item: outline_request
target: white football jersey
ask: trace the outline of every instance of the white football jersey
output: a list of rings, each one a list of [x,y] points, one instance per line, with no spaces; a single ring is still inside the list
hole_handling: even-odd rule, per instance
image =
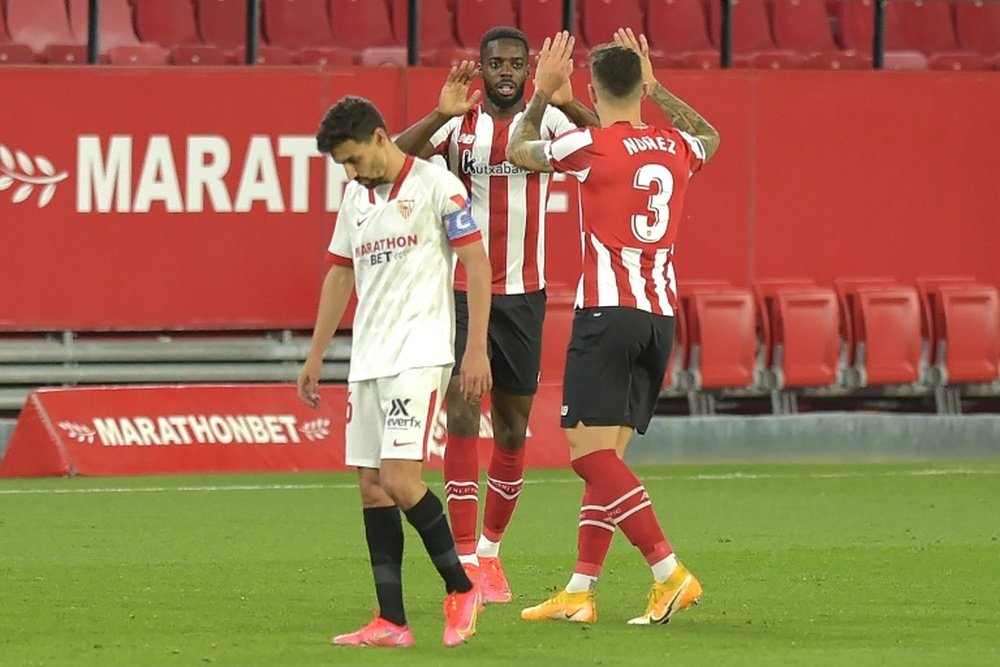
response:
[[[467,193],[459,179],[445,169],[408,155],[396,181],[371,189],[352,181],[347,185],[329,248],[334,263],[354,268],[358,304],[354,321],[349,382],[394,376],[406,369],[454,364],[454,337],[453,256],[452,247],[482,240],[470,211]]]

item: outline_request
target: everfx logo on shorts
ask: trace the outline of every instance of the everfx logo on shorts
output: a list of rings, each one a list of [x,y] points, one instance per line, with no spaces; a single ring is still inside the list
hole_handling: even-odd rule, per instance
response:
[[[408,410],[408,405],[412,399],[391,399],[391,406],[386,421],[386,428],[400,430],[412,428],[420,428],[422,421],[411,415]]]

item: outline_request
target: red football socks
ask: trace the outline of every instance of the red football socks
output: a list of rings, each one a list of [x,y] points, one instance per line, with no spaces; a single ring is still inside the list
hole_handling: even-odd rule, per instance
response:
[[[523,479],[525,448],[514,451],[502,448],[494,444],[492,456],[487,471],[487,487],[483,525],[483,536],[492,542],[500,542],[505,530],[509,524],[523,486]]]
[[[611,544],[615,531],[615,526],[604,507],[595,503],[589,483],[585,487],[581,503],[578,536],[578,557],[574,572],[593,577],[599,576]]]
[[[478,437],[460,437],[449,434],[444,459],[443,467],[447,508],[452,532],[455,542],[458,556],[475,555],[478,514],[478,482],[479,474],[478,451]]]
[[[604,509],[610,519],[642,553],[650,565],[672,554],[672,549],[665,537],[653,510],[649,495],[639,480],[613,450],[600,450],[575,459],[572,463],[573,468],[589,487],[593,505]]]

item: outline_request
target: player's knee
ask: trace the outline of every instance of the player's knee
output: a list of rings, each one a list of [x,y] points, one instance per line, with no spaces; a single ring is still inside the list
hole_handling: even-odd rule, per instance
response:
[[[527,419],[513,419],[513,423],[507,422],[502,422],[498,419],[494,419],[494,440],[497,446],[503,449],[513,451],[517,451],[523,448],[525,444],[527,432]]]
[[[459,390],[452,391],[450,387],[446,398],[447,402],[447,408],[448,430],[450,434],[460,437],[475,437],[479,435],[481,405],[479,401],[467,401]]]
[[[380,480],[378,476],[364,476],[359,479],[359,486],[363,507],[368,508],[385,506],[390,503],[391,497],[381,485]]]
[[[407,466],[383,466],[380,477],[380,484],[381,488],[393,502],[397,506],[404,510],[409,509],[421,498],[426,488],[420,478],[419,467]]]

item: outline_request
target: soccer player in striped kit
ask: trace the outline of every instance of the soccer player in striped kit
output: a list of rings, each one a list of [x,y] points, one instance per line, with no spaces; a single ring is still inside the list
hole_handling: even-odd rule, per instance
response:
[[[584,258],[563,385],[562,424],[570,446],[571,466],[585,482],[579,521],[577,564],[566,588],[538,605],[522,610],[522,618],[535,621],[555,619],[589,623],[598,620],[594,588],[615,531],[619,528],[650,564],[654,581],[643,613],[628,622],[643,625],[667,623],[674,613],[698,601],[703,591],[700,583],[677,559],[655,515],[649,494],[622,458],[633,431],[646,432],[663,382],[674,335],[674,312],[677,296],[672,259],[688,181],[718,149],[720,135],[704,118],[665,89],[655,78],[644,35],[638,38],[629,30],[618,30],[613,43],[597,47],[590,52],[591,79],[590,94],[602,126],[576,130],[549,141],[540,132],[541,119],[552,94],[561,88],[571,73],[573,38],[564,32],[542,46],[535,77],[535,94],[515,130],[507,151],[508,160],[527,169],[568,173],[579,179]],[[673,124],[660,129],[642,122],[641,103],[647,93]]]
[[[510,602],[511,592],[499,558],[500,541],[511,519],[523,485],[524,451],[527,426],[540,371],[542,327],[545,307],[545,213],[550,175],[528,172],[507,162],[505,155],[513,127],[525,109],[524,88],[530,70],[528,42],[517,28],[499,27],[487,31],[481,39],[479,73],[484,83],[485,99],[476,91],[469,95],[469,87],[478,73],[475,63],[467,61],[453,67],[441,91],[438,108],[404,132],[395,141],[404,151],[424,158],[439,154],[471,192],[473,217],[482,232],[492,267],[492,305],[489,332],[491,365],[494,381],[491,402],[494,447],[487,469],[487,483],[482,534],[477,543],[476,532],[478,518],[480,402],[464,400],[453,377],[447,393],[448,440],[444,462],[447,505],[458,552],[471,577],[480,580],[485,601],[497,603]],[[575,101],[568,80],[543,109],[540,132],[549,139],[583,125],[597,125],[597,116]],[[465,345],[467,277],[461,266],[456,271],[456,355],[461,356]]]

